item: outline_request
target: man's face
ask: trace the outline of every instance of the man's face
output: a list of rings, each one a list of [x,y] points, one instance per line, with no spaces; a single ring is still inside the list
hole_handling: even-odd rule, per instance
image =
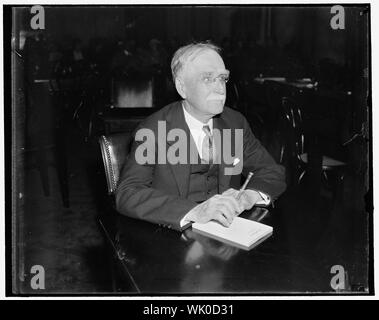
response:
[[[229,75],[229,71],[225,69],[225,66],[223,61],[219,54],[212,50],[204,50],[193,60],[188,62],[185,66],[182,74],[184,98],[189,104],[192,111],[202,120],[208,120],[212,117],[222,112],[226,97],[226,81]]]

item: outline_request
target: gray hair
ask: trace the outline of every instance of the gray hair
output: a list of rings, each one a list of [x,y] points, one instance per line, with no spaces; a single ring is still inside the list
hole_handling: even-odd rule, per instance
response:
[[[220,54],[221,48],[217,46],[210,42],[195,42],[179,48],[175,53],[172,59],[171,63],[171,67],[172,75],[174,83],[178,75],[182,70],[187,62],[191,61],[197,57],[200,53],[206,50],[212,50]]]

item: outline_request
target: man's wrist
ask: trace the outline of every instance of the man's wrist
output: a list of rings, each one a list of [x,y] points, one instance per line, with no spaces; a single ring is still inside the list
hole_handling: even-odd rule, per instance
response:
[[[261,205],[266,205],[270,204],[271,201],[269,196],[262,192],[256,190],[250,189],[246,189],[245,191],[250,200],[256,204]]]
[[[180,226],[182,229],[184,228],[193,222],[194,222],[197,220],[196,218],[198,214],[198,213],[201,209],[201,204],[199,204],[193,208],[182,218],[180,222]]]

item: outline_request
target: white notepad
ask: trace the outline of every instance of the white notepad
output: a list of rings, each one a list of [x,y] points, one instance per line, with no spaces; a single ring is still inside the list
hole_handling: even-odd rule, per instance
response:
[[[272,227],[261,223],[239,217],[235,217],[232,223],[229,227],[224,227],[219,223],[214,221],[210,221],[206,223],[193,223],[192,228],[194,232],[210,237],[245,250],[250,250],[265,240],[272,235],[273,231]]]

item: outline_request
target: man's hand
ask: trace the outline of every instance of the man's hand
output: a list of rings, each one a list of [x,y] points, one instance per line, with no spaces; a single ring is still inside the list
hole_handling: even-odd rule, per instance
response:
[[[258,201],[262,200],[262,199],[261,195],[256,191],[247,189],[243,191],[238,201],[238,204],[241,209],[240,213],[246,210],[250,210]],[[235,189],[231,188],[227,190],[221,195],[230,196],[234,196],[232,197],[237,198],[237,196],[239,192],[240,191]]]
[[[195,207],[195,210],[192,210],[187,218],[188,220],[196,222],[205,223],[211,220],[219,221],[224,227],[229,227],[233,220],[235,216],[239,215],[243,211],[243,207],[239,205],[238,201],[236,199],[233,195],[225,194],[220,195],[216,195],[204,202]]]

